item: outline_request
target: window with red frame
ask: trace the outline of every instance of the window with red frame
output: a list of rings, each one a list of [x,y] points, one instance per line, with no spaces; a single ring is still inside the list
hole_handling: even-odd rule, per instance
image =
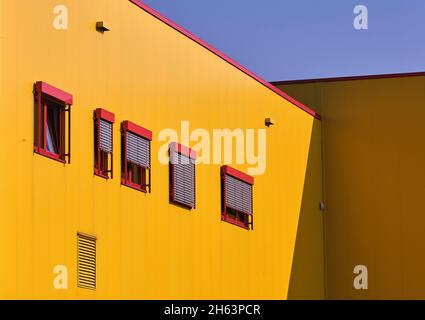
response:
[[[113,178],[113,126],[115,118],[113,113],[112,113],[100,108],[97,108],[94,113],[94,168],[95,174],[104,178]]]
[[[121,181],[123,185],[145,192],[151,192],[151,148],[152,132],[129,121],[124,121],[121,126],[122,136],[121,140],[122,148],[122,160],[121,162],[122,166],[121,171],[122,179]]]
[[[178,143],[170,143],[170,201],[191,209],[196,207],[196,195],[195,172],[195,163],[197,155],[195,151]]]
[[[35,83],[34,88],[34,152],[65,163],[67,159],[70,164],[71,154],[70,150],[71,148],[70,134],[71,120],[71,106],[74,98],[69,94],[44,82],[39,81]]]
[[[253,229],[253,190],[254,178],[242,172],[228,166],[223,166],[221,169],[221,186],[222,208],[222,215],[221,213],[222,220],[247,229]]]

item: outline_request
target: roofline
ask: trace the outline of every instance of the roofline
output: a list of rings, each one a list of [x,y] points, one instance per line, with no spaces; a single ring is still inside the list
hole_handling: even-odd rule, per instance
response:
[[[303,104],[276,87],[270,83],[246,68],[234,60],[190,32],[174,22],[170,20],[146,4],[138,0],[129,0],[129,1],[177,31],[189,38],[224,60],[233,66],[249,76],[263,85],[288,101],[309,114],[316,118],[320,120],[320,115],[313,110]]]
[[[270,82],[274,85],[282,85],[299,84],[310,83],[329,82],[348,81],[363,80],[382,79],[397,78],[412,77],[425,76],[425,71],[423,72],[399,73],[387,74],[367,75],[340,77],[322,78],[310,79],[292,80],[280,81]]]

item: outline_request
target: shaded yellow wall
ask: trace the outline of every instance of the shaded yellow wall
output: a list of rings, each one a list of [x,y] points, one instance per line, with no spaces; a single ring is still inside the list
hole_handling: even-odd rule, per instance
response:
[[[425,150],[424,146],[425,128],[423,121],[425,114],[425,77],[380,79],[289,85],[282,86],[285,90],[303,102],[316,101],[322,117],[325,194],[326,204],[325,223],[326,231],[327,299],[425,299],[425,255],[425,204],[423,200],[425,192]],[[358,291],[353,289],[354,265],[367,265],[369,273],[369,290]]]
[[[0,5],[0,144],[3,150],[0,154],[1,173],[0,196],[0,298],[51,298],[204,299],[282,299],[287,297],[289,288],[313,125],[313,118],[235,68],[126,0],[61,0],[69,8],[69,29],[61,32],[53,28],[53,8],[58,2],[51,0],[29,0],[23,1],[1,0]],[[267,172],[255,178],[254,195],[254,231],[248,231],[220,221],[220,182],[218,165],[201,165],[197,167],[197,210],[188,211],[168,203],[168,166],[159,164],[156,154],[162,145],[156,138],[162,128],[180,129],[180,120],[190,120],[191,128],[264,128],[264,117],[273,117],[277,125],[267,128]],[[33,105],[32,84],[38,80],[45,81],[74,95],[72,126],[72,162],[69,166],[33,154]],[[119,173],[120,159],[119,122],[130,120],[153,131],[152,156],[152,193],[147,195],[120,185]],[[114,112],[116,117],[114,154],[115,178],[109,181],[93,176],[93,110],[98,106]],[[79,231],[97,236],[97,291],[76,288],[76,236]],[[60,264],[69,268],[69,289],[61,292],[53,288],[53,267]],[[94,30],[96,20],[104,20],[112,30],[102,35]],[[247,166],[239,165],[239,169],[246,171]]]
[[[288,293],[288,299],[325,299],[325,284],[324,273],[325,269],[324,250],[323,214],[320,208],[320,204],[323,200],[322,185],[322,164],[321,141],[321,122],[315,119],[311,136],[307,167],[303,192],[301,211],[298,224],[296,242],[292,264],[290,283]]]

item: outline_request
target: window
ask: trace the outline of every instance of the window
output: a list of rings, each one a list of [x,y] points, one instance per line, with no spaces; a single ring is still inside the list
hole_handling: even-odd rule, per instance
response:
[[[253,190],[252,188],[254,181],[253,177],[228,166],[224,166],[221,168],[222,212],[222,221],[225,221],[247,229],[253,229]]]
[[[196,152],[189,148],[177,143],[170,143],[170,201],[181,205],[188,208],[195,208],[196,204],[195,168]]]
[[[113,178],[113,134],[114,114],[103,109],[99,108],[95,110],[94,123],[94,162],[95,174],[104,178]]]
[[[124,121],[122,124],[122,174],[122,184],[144,192],[151,192],[151,148],[152,132],[129,121]]]
[[[73,97],[69,94],[46,83],[41,81],[34,84],[34,152],[65,163],[67,158],[70,164],[71,154],[70,149],[71,145],[70,138],[71,108]],[[68,137],[67,146],[68,150],[66,152],[66,132]],[[65,114],[67,114],[67,122]]]
[[[82,288],[95,290],[96,288],[96,237],[88,235],[81,233],[77,233],[77,283],[78,287]]]

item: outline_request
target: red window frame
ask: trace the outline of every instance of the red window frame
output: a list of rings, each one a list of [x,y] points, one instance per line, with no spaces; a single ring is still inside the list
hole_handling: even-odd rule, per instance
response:
[[[73,101],[72,95],[53,86],[45,82],[39,81],[34,84],[34,101],[35,105],[34,114],[34,123],[35,127],[34,134],[34,152],[60,162],[65,163],[71,163],[71,136],[70,132],[71,126],[71,108]],[[47,112],[48,108],[59,108],[59,126],[57,136],[58,134],[58,153],[56,153],[49,151],[46,145],[47,135]],[[66,129],[65,114],[68,114],[68,123]],[[67,147],[66,145],[66,134],[68,139]]]
[[[197,152],[190,148],[178,143],[174,142],[170,144],[170,150],[169,148],[170,156],[170,202],[177,204],[190,209],[196,209],[196,164],[194,167],[194,180],[193,182],[195,190],[194,191],[194,203],[193,207],[189,206],[186,204],[180,202],[175,199],[175,182],[174,178],[175,164],[174,154],[176,152],[186,156],[191,159],[196,161],[197,157]]]
[[[131,167],[127,159],[127,133],[130,132],[148,140],[150,143],[152,140],[152,131],[142,127],[128,120],[121,123],[121,133],[122,157],[121,184],[134,189],[147,193],[151,193],[151,163],[149,168],[145,168],[141,166],[134,165],[140,170],[140,175],[141,183],[139,184],[133,182],[132,179]],[[151,149],[150,147],[149,157],[151,158]]]
[[[253,189],[252,191],[251,214],[248,214],[228,207],[226,201],[226,179],[228,175],[252,186],[253,188],[254,182],[254,178],[240,171],[229,166],[226,165],[221,167],[221,201],[222,205],[221,214],[221,220],[232,224],[248,230],[253,230]],[[237,218],[243,216],[243,221]]]
[[[95,142],[95,158],[94,171],[95,175],[99,176],[106,179],[113,178],[113,129],[113,125],[115,121],[115,117],[114,113],[113,113],[101,108],[97,108],[94,113],[94,117],[95,133],[96,137]],[[101,120],[109,122],[112,126],[111,139],[111,147],[112,151],[110,153],[101,150],[100,141],[100,126]]]

